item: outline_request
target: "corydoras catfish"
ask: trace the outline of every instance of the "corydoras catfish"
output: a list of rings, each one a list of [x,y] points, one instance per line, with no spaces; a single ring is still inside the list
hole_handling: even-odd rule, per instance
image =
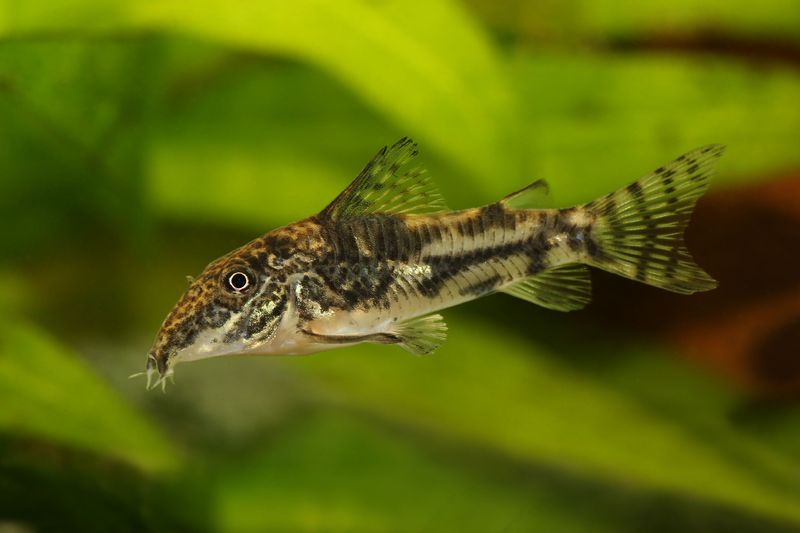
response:
[[[165,319],[147,359],[148,385],[155,372],[162,386],[180,362],[234,354],[304,354],[361,343],[394,344],[414,354],[432,353],[444,340],[447,327],[438,311],[499,291],[557,311],[582,309],[591,299],[588,265],[673,292],[686,294],[713,289],[717,283],[696,265],[683,243],[683,235],[697,198],[707,190],[710,177],[724,147],[710,144],[687,153],[629,185],[593,201],[564,209],[539,208],[548,185],[539,180],[487,206],[450,212],[430,179],[422,170],[407,167],[417,153],[416,144],[404,138],[389,148],[383,147],[343,192],[318,214],[270,232],[212,262],[195,280]]]

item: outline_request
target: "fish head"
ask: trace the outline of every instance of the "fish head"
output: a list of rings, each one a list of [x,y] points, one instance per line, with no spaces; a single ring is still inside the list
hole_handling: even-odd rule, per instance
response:
[[[287,308],[288,293],[285,281],[248,249],[244,248],[210,264],[192,283],[164,320],[148,356],[146,370],[149,382],[154,373],[158,374],[157,383],[165,383],[165,378],[172,376],[176,363],[226,355],[257,353],[269,353],[268,345],[278,328]]]

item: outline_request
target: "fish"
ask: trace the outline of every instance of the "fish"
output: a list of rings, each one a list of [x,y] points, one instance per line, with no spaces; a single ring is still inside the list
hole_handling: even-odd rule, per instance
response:
[[[147,387],[164,386],[178,363],[229,355],[302,355],[363,343],[395,345],[417,355],[431,354],[445,341],[447,327],[439,311],[498,291],[559,312],[583,309],[592,300],[589,266],[676,293],[690,294],[715,288],[718,283],[697,265],[684,244],[683,236],[696,202],[706,190],[725,146],[713,144],[695,149],[622,188],[590,202],[565,208],[548,207],[548,184],[540,179],[484,207],[450,211],[430,176],[421,168],[409,165],[418,154],[417,144],[405,137],[393,145],[380,150],[344,190],[318,214],[271,231],[210,263],[200,275],[190,279],[190,286],[164,320],[146,360]]]

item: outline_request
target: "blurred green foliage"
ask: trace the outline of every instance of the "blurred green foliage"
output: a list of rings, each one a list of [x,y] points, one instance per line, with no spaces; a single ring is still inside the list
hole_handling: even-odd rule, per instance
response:
[[[82,530],[469,531],[793,530],[800,527],[800,437],[797,412],[782,410],[754,430],[731,415],[746,397],[681,362],[654,338],[607,338],[587,324],[499,296],[447,312],[451,338],[435,356],[418,360],[390,348],[366,346],[299,359],[219,360],[179,367],[176,386],[165,396],[146,393],[126,376],[141,369],[150,338],[184,286],[183,276],[262,232],[320,210],[381,146],[410,134],[453,208],[487,203],[537,177],[550,180],[556,201],[563,206],[609,192],[697,144],[720,142],[730,146],[714,188],[720,190],[800,166],[800,70],[781,61],[755,65],[725,54],[616,50],[613,45],[658,34],[688,36],[708,31],[735,39],[785,39],[800,48],[800,13],[795,2],[539,2],[322,2],[132,2],[0,0],[0,317],[0,519],[54,530],[67,523]],[[31,493],[56,493],[53,514],[43,517],[26,502]],[[101,519],[69,511],[75,494]]]
[[[113,393],[74,355],[66,354],[45,337],[44,333],[24,324],[11,322],[2,325],[0,352],[0,399],[4,408],[0,414],[0,427],[19,434],[31,434],[49,440],[86,448],[128,461],[146,471],[176,468],[179,464],[174,450],[140,415]]]

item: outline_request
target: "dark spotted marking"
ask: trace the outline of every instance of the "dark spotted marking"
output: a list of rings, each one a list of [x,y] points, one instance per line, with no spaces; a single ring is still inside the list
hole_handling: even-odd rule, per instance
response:
[[[494,275],[483,281],[467,287],[459,291],[461,296],[483,296],[495,290],[503,281],[502,277],[498,275]]]
[[[176,324],[172,334],[163,349],[164,353],[176,352],[192,344],[195,340],[200,331],[211,328],[217,328],[222,326],[230,317],[232,313],[229,309],[218,306],[219,302],[212,300],[209,305],[193,310],[193,314],[189,315],[183,320]]]
[[[484,234],[485,230],[483,222],[483,218],[479,212],[477,215],[469,218],[469,222],[471,226],[472,237],[477,237]]]
[[[308,321],[316,318],[317,304],[322,312],[328,312],[332,307],[343,308],[344,306],[342,295],[332,292],[331,288],[325,284],[325,280],[320,279],[322,276],[314,276],[304,275],[301,282],[303,288],[300,299],[298,298],[296,304],[301,321]]]
[[[381,266],[375,269],[368,275],[361,278],[360,283],[356,284],[353,290],[359,294],[361,302],[365,302],[369,305],[377,306],[386,309],[390,307],[391,303],[387,297],[388,292],[392,286],[397,280],[397,274],[390,268],[385,266]]]
[[[282,315],[287,305],[287,298],[284,296],[277,300],[277,305],[271,313],[263,313],[251,315],[250,319],[246,322],[243,333],[243,337],[247,339],[251,338],[264,332],[272,322]],[[275,297],[271,294],[271,298],[264,299],[257,305],[265,305]]]
[[[636,266],[635,278],[637,281],[644,282],[646,278],[646,271],[647,267],[650,262],[650,257],[653,250],[653,246],[644,246],[641,250]],[[649,222],[647,225],[647,235],[653,237],[657,236],[657,224]],[[647,216],[643,216],[643,219],[650,220],[650,216],[648,213]],[[676,199],[672,197],[667,200],[672,204],[671,200]]]
[[[363,302],[361,294],[358,290],[350,289],[340,289],[340,293],[344,300],[346,304],[348,310],[355,309],[359,304]]]
[[[645,282],[646,278],[645,268],[649,260],[642,256],[637,263],[636,268],[635,279],[640,282]]]
[[[472,229],[471,220],[459,219],[456,223],[456,229],[460,236],[465,237],[472,237],[475,236],[471,233]]]
[[[281,258],[288,258],[296,252],[296,245],[297,241],[284,232],[273,232],[263,236],[264,246],[272,253]]]
[[[492,228],[512,230],[512,231],[516,229],[516,216],[512,213],[508,212],[498,201],[481,209],[479,213],[485,227]]]
[[[673,249],[670,254],[668,263],[665,272],[665,277],[670,278],[670,279],[675,277],[675,273],[679,262],[679,256],[677,250]]]
[[[397,299],[418,291],[429,296],[437,295],[447,283],[457,276],[461,285],[468,284],[469,276],[463,276],[469,271],[488,278],[459,289],[462,294],[481,295],[496,289],[508,274],[502,269],[489,273],[498,260],[502,261],[516,255],[527,258],[527,275],[536,274],[547,268],[555,235],[566,235],[565,244],[574,252],[584,247],[591,258],[602,257],[603,252],[592,236],[592,225],[575,224],[570,220],[574,207],[555,214],[551,211],[525,214],[541,224],[530,237],[466,252],[423,257],[422,250],[432,243],[460,235],[473,238],[493,229],[517,230],[519,212],[496,203],[469,212],[448,227],[418,223],[409,228],[408,217],[381,213],[352,217],[332,217],[327,209],[300,228],[287,227],[264,237],[259,250],[238,256],[254,270],[263,273],[273,262],[273,256],[290,261],[295,273],[300,272],[294,259],[299,250],[307,256],[306,265],[315,274],[303,280],[305,307],[297,304],[302,319],[313,318],[318,311],[336,308],[350,309],[364,305],[388,307],[390,298]],[[237,326],[237,336],[248,338],[264,332],[270,325],[270,320],[288,305],[287,295],[278,301],[278,309],[269,315],[254,315]],[[590,218],[606,216],[619,226],[618,202],[628,203],[626,196],[613,194],[587,205]],[[399,278],[397,265],[429,265],[432,274],[421,279]],[[627,191],[642,210],[646,200],[641,182],[629,184]],[[636,279],[644,280],[654,252],[647,249],[637,265]],[[668,195],[674,193],[673,180],[674,170],[662,166],[655,172],[661,176]],[[369,165],[365,171],[400,172],[400,165],[383,160]],[[212,317],[199,313],[190,319],[193,323],[207,320],[211,323],[231,316],[231,311],[225,310]],[[369,191],[365,186],[349,197],[354,203],[362,203]],[[386,190],[388,185],[372,183],[372,190]],[[621,229],[612,233],[621,240],[628,235]],[[647,228],[655,234],[655,223],[648,221]],[[643,212],[640,216],[649,220],[650,214]],[[474,268],[487,262],[486,268]],[[313,241],[313,247],[304,241]]]
[[[634,182],[627,186],[626,190],[634,197],[639,204],[644,203],[644,196],[642,188],[639,182]]]
[[[612,193],[607,195],[600,201],[601,207],[600,212],[595,214],[613,221],[613,220],[617,214],[617,193]],[[587,253],[593,258],[597,260],[603,259],[602,252],[590,232],[590,236],[587,240]],[[615,246],[619,244],[615,239]]]
[[[543,271],[548,267],[547,256],[547,249],[532,249],[528,254],[528,258],[529,262],[526,271],[526,276],[529,276],[537,274]]]
[[[179,302],[165,319],[159,339],[152,353],[160,370],[166,369],[169,359],[180,350],[192,344],[202,330],[220,327],[228,320],[234,310],[242,304],[243,300],[216,293],[220,271],[228,268],[228,262],[218,261],[209,266],[210,271],[205,272],[202,277],[195,281]]]
[[[515,230],[517,226],[517,217],[513,212],[506,210],[498,201],[480,209],[474,213],[457,220],[454,225],[459,235],[463,237],[474,238],[484,233],[490,229],[502,229]]]
[[[589,227],[572,223],[569,219],[572,214],[576,211],[576,207],[560,210],[553,219],[552,228],[552,233],[556,235],[561,234],[566,235],[567,240],[567,244],[572,251],[577,251],[585,247],[588,240]]]
[[[617,204],[616,200],[613,194],[607,197],[603,210],[601,214],[607,217],[612,215],[616,212]]]
[[[256,272],[262,271],[265,267],[267,260],[266,253],[256,253],[246,257],[246,261],[249,266]]]
[[[426,246],[434,242],[439,242],[441,238],[434,235],[433,230],[430,224],[424,224],[419,226],[416,230],[416,236],[420,243],[422,247]]]
[[[588,255],[593,259],[597,260],[600,259],[600,249],[595,239],[590,237],[586,242],[586,247]]]
[[[545,226],[541,226],[535,236],[527,241],[526,254],[529,262],[526,271],[526,275],[530,276],[538,273],[546,269],[548,265],[547,262],[548,253],[552,249],[553,245],[549,238],[552,231]]]
[[[519,241],[470,251],[461,255],[452,257],[445,261],[430,261],[426,264],[431,267],[431,276],[420,281],[418,285],[421,295],[433,298],[438,295],[443,287],[448,281],[481,263],[485,263],[494,258],[503,259],[519,254],[527,254],[531,247],[531,243],[527,241]]]
[[[640,209],[642,218],[645,221],[650,221],[651,217],[650,213],[644,210],[642,207],[645,201],[643,190],[639,182],[634,182],[627,187],[627,190],[632,194],[638,205]],[[655,227],[655,223],[649,222],[647,223],[648,228]],[[626,236],[622,235],[621,234],[620,239],[622,239]]]
[[[321,234],[324,241],[330,246],[334,262],[342,261],[356,264],[364,259],[358,245],[357,238],[362,240],[367,244],[373,260],[407,261],[420,255],[424,243],[420,231],[411,231],[400,216],[383,214],[372,214],[352,219],[334,220],[329,219],[322,222]]]
[[[568,219],[572,212],[562,211],[553,216],[551,223],[548,228],[555,234],[565,234],[569,238],[576,232],[576,226],[570,222]]]
[[[332,294],[336,296],[337,305],[348,310],[370,305],[385,308],[391,305],[386,295],[397,279],[397,274],[390,264],[384,261],[378,261],[371,259],[356,264],[344,263],[324,263],[317,266],[315,271],[327,289],[327,294]],[[317,299],[326,297],[324,291],[316,290],[319,294],[312,297]]]
[[[360,212],[364,210],[371,204],[360,195],[354,195],[350,196],[348,209],[355,212]]]
[[[625,223],[619,220],[620,213],[616,210],[616,202],[610,202],[602,216],[609,218],[607,219],[610,226],[608,233],[610,234],[612,241],[609,246],[613,249],[620,249],[623,245],[624,241],[630,236],[630,232],[622,226]],[[638,181],[630,184],[624,189],[635,201],[642,220],[647,221],[647,232],[653,232],[657,226],[656,222],[651,220],[651,214],[645,210],[644,204],[646,200],[641,183]],[[586,248],[589,256],[598,261],[611,259],[603,253],[603,251],[592,236],[591,227],[589,227]],[[671,170],[663,170],[663,175],[669,177]],[[609,195],[610,198],[616,197],[620,191]]]
[[[688,168],[688,172],[691,174],[693,174],[697,172],[699,168],[699,165],[695,163]]]
[[[331,220],[329,224],[323,224],[323,238],[331,249],[331,254],[334,260],[339,260],[357,262],[360,258],[360,253],[355,236],[352,219],[346,219],[342,221],[335,221]],[[392,253],[397,254],[397,252],[394,248]],[[397,241],[392,240],[393,243]]]

